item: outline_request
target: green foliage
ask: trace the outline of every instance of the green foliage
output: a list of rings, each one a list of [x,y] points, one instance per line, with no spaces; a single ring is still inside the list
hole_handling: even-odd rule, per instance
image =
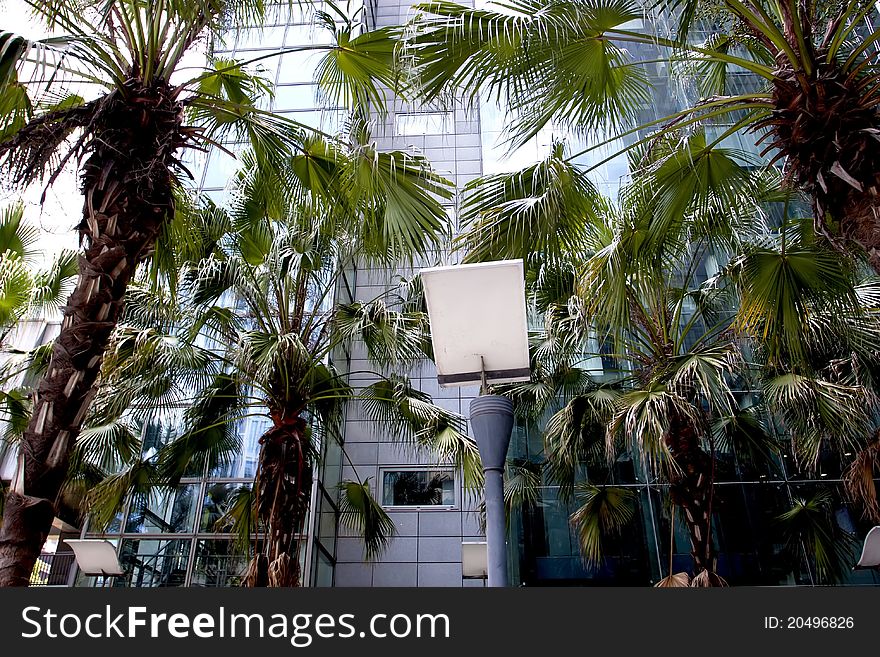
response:
[[[777,525],[784,540],[784,549],[795,562],[799,562],[803,549],[814,566],[817,582],[824,584],[832,584],[842,582],[855,559],[856,542],[854,537],[840,528],[835,521],[833,511],[833,497],[828,490],[819,490],[809,497],[794,497],[792,508],[777,517]]]
[[[640,107],[649,102],[648,81],[643,68],[636,66],[626,48],[609,38],[607,33],[641,16],[641,9],[625,0],[605,2],[555,2],[549,4],[535,0],[518,0],[498,7],[499,11],[467,8],[450,2],[433,2],[416,5],[419,13],[413,22],[409,52],[421,95],[430,101],[461,88],[473,99],[481,89],[491,98],[505,102],[510,109],[507,131],[513,147],[522,145],[552,121],[576,131],[596,133],[607,122],[623,125],[632,124]]]
[[[566,161],[564,144],[560,142],[553,145],[547,158],[513,174],[496,174],[477,179],[467,185],[460,220],[463,231],[455,245],[466,253],[465,262],[475,262],[519,258],[555,262],[566,259],[582,249],[590,226],[602,209],[602,202],[594,186],[579,168]]]
[[[579,484],[576,488],[575,494],[580,507],[571,515],[571,521],[577,528],[582,555],[588,564],[596,565],[601,562],[603,554],[603,542],[612,536],[619,535],[632,519],[635,514],[635,502],[638,494],[628,489],[617,487],[598,487],[587,484]]]
[[[340,503],[340,522],[356,530],[363,537],[365,556],[366,560],[372,560],[380,556],[396,533],[395,524],[382,507],[373,497],[368,478],[362,482],[348,480],[341,482],[338,486],[341,492]]]

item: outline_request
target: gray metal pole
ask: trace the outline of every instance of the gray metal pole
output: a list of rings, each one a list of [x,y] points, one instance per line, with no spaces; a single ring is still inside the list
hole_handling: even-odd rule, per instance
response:
[[[503,471],[513,423],[513,406],[508,398],[495,395],[483,395],[472,400],[470,407],[471,426],[480,454],[485,475],[485,490],[488,587],[504,587],[508,585],[507,569],[506,528],[506,518],[503,494]]]

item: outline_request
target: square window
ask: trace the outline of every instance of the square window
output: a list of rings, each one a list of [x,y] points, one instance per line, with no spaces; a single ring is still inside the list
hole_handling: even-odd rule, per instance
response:
[[[410,506],[414,507],[431,506],[453,506],[455,502],[454,472],[450,469],[433,469],[410,469],[388,470],[383,472],[383,487],[382,502],[384,506]]]

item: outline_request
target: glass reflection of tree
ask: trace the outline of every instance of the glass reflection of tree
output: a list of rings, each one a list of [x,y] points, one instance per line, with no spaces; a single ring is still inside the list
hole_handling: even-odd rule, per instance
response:
[[[216,522],[226,514],[232,501],[236,486],[228,484],[217,483],[208,486],[206,490],[205,499],[203,504],[202,515],[200,525],[203,531],[216,531]]]
[[[431,478],[427,479],[427,473],[421,472],[398,472],[393,487],[395,505],[443,505],[443,489],[444,483],[451,479],[448,473],[431,473]]]

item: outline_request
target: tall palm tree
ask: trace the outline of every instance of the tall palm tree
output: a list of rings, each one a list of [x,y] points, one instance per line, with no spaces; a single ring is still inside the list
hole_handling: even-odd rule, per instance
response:
[[[858,282],[862,266],[816,241],[806,221],[796,218],[794,200],[779,191],[779,178],[737,165],[743,154],[707,145],[702,134],[657,141],[633,157],[635,177],[614,205],[598,197],[582,170],[566,159],[563,145],[555,145],[547,159],[516,173],[490,176],[473,182],[462,216],[464,231],[458,242],[470,260],[524,257],[529,300],[543,323],[533,337],[533,381],[506,388],[523,416],[545,421],[545,475],[562,484],[564,494],[579,493],[582,505],[572,518],[579,527],[585,557],[595,563],[602,547],[599,535],[616,533],[632,517],[631,502],[616,491],[602,497],[592,488],[575,487],[580,465],[631,451],[650,472],[665,479],[690,536],[696,585],[722,584],[714,571],[715,549],[712,537],[713,491],[720,450],[736,451],[742,459],[769,460],[783,448],[755,417],[769,416],[789,433],[795,457],[804,469],[816,468],[821,448],[829,445],[843,455],[861,451],[869,464],[876,409],[876,342],[880,335],[873,279]],[[584,363],[598,356],[615,358],[620,371],[591,372]],[[765,209],[780,200],[786,223],[778,230]],[[868,512],[876,506],[874,488],[865,487],[858,501]],[[721,265],[717,275],[708,279],[698,272],[709,258]],[[858,468],[861,483],[872,475]]]
[[[829,3],[818,0],[670,0],[642,3],[631,0],[518,0],[474,9],[446,1],[420,3],[407,44],[415,82],[426,99],[434,100],[455,89],[474,99],[481,93],[504,104],[509,111],[507,134],[515,147],[551,124],[584,134],[607,146],[623,135],[630,146],[651,142],[657,134],[703,124],[718,127],[716,144],[737,132],[751,132],[774,162],[781,160],[788,184],[809,194],[817,233],[846,248],[854,244],[864,249],[875,271],[880,272],[880,231],[877,226],[880,155],[880,70],[876,67],[880,28],[875,2],[868,0]],[[691,82],[690,103],[678,111],[644,120],[658,62]],[[631,27],[641,21],[644,29]]]
[[[302,126],[257,108],[255,96],[266,89],[260,79],[246,73],[241,63],[216,60],[190,81],[181,76],[183,58],[196,44],[230,25],[260,25],[267,5],[259,0],[90,0],[74,3],[26,0],[34,15],[66,35],[33,42],[5,32],[0,37],[0,107],[3,111],[0,163],[13,182],[24,184],[47,178],[51,184],[66,165],[82,161],[79,171],[84,201],[82,220],[77,228],[82,246],[79,280],[67,305],[60,335],[53,344],[52,362],[38,386],[33,414],[25,433],[19,475],[6,499],[6,522],[0,532],[0,585],[25,585],[35,559],[51,525],[54,501],[62,484],[75,441],[92,400],[105,348],[122,312],[124,295],[138,265],[152,250],[160,233],[175,212],[174,190],[182,174],[181,159],[186,148],[202,149],[229,136],[250,142],[259,161],[270,163],[294,150],[305,157],[303,163],[316,184],[326,172],[309,166],[313,153]],[[325,89],[338,91],[346,86],[366,91],[388,64],[386,30],[360,40],[342,31],[344,41],[328,47],[322,71]],[[418,211],[388,202],[385,213],[368,215],[377,231],[406,240],[431,217],[432,208]],[[381,191],[354,176],[348,190],[396,198],[386,185]],[[408,185],[421,186],[423,178],[407,177]]]
[[[156,482],[172,482],[191,467],[210,468],[235,449],[235,422],[249,414],[267,416],[272,423],[263,435],[253,489],[232,519],[244,536],[255,537],[254,558],[246,580],[250,585],[296,586],[300,583],[299,545],[311,497],[314,469],[322,444],[338,438],[344,404],[357,402],[398,436],[406,436],[466,466],[472,479],[478,471],[475,446],[461,431],[463,419],[432,404],[396,372],[422,359],[429,342],[427,316],[395,293],[362,302],[335,298],[345,289],[344,273],[362,259],[396,260],[407,254],[424,254],[446,235],[438,198],[449,194],[442,179],[426,171],[421,160],[400,161],[371,147],[360,123],[354,122],[355,143],[346,150],[316,139],[306,155],[295,155],[266,168],[252,152],[242,156],[246,167],[236,175],[229,212],[207,202],[174,222],[159,247],[179,271],[156,286],[138,284],[129,295],[127,316],[130,334],[118,328],[100,405],[109,414],[88,436],[140,409],[162,410],[165,406],[183,407],[184,432],[151,462],[155,472],[144,480],[117,473],[95,487],[90,499],[99,509],[99,523],[109,521],[125,494]],[[394,526],[370,495],[369,481],[347,481],[342,488],[343,519],[363,530],[367,556],[380,552]],[[371,360],[388,374],[358,394],[345,383],[345,374],[332,363],[342,345],[354,339],[363,340]],[[397,208],[420,213],[424,228],[401,239],[401,231],[388,230],[390,196]],[[142,467],[137,454],[119,473]]]

